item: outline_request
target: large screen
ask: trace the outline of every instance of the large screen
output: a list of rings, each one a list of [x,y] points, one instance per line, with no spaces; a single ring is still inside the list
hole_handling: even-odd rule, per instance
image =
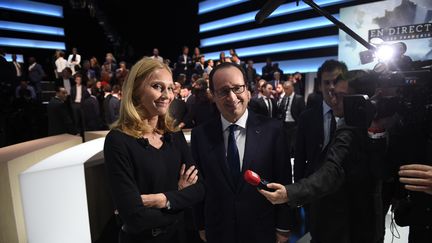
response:
[[[378,2],[350,7],[340,9],[340,17],[341,21],[364,39],[370,43],[393,44],[398,42],[402,42],[406,44],[407,48],[405,55],[410,56],[414,61],[432,59],[432,0],[387,0]],[[352,38],[343,31],[339,31],[339,60],[344,61],[347,65],[349,69],[371,69],[376,65],[377,60],[371,63],[363,65],[360,62],[359,53],[367,49]]]

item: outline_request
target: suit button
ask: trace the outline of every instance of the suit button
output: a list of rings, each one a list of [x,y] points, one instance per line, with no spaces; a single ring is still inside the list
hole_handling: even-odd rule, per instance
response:
[[[425,228],[427,229],[425,230],[429,230],[431,228],[428,224]]]
[[[431,208],[427,207],[429,208],[426,208],[426,211],[429,212],[431,211]]]

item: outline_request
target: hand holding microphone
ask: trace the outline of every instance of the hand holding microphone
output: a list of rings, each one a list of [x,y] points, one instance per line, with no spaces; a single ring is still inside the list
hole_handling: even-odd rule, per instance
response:
[[[266,197],[272,204],[280,204],[288,202],[288,197],[287,192],[285,186],[277,183],[270,183],[265,180],[262,180],[258,174],[250,170],[247,170],[244,174],[244,179],[250,184],[257,187],[258,188],[260,193]]]
[[[265,180],[262,180],[258,174],[250,170],[246,170],[245,174],[244,172],[244,177],[245,181],[254,186],[260,189],[271,191],[275,191],[274,190],[267,187],[267,184],[269,184],[269,182]]]

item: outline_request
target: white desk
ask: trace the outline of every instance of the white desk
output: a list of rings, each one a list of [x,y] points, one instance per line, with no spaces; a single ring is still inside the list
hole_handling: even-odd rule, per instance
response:
[[[81,143],[81,137],[67,134],[62,134],[29,141],[13,145],[6,147],[0,148],[0,237],[0,242],[9,243],[24,243],[28,242],[26,234],[22,205],[19,177],[20,173],[24,171],[33,165],[50,156],[63,150]]]
[[[84,168],[84,164],[92,157],[103,150],[103,147],[105,138],[99,138],[94,140],[72,147],[51,156],[45,159],[21,173],[20,178],[24,215],[28,240],[32,243],[56,243],[60,242],[65,243],[91,243],[91,239],[89,219]]]

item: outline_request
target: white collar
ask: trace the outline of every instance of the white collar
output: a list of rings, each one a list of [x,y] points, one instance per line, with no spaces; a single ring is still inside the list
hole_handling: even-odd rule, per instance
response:
[[[292,92],[290,96],[289,97],[291,101],[295,95],[295,92]]]
[[[228,121],[221,115],[220,118],[221,116],[222,128],[224,132],[230,125],[235,124],[244,129],[246,129],[246,124],[248,116],[248,110],[246,109],[245,113],[234,123],[232,123]]]

